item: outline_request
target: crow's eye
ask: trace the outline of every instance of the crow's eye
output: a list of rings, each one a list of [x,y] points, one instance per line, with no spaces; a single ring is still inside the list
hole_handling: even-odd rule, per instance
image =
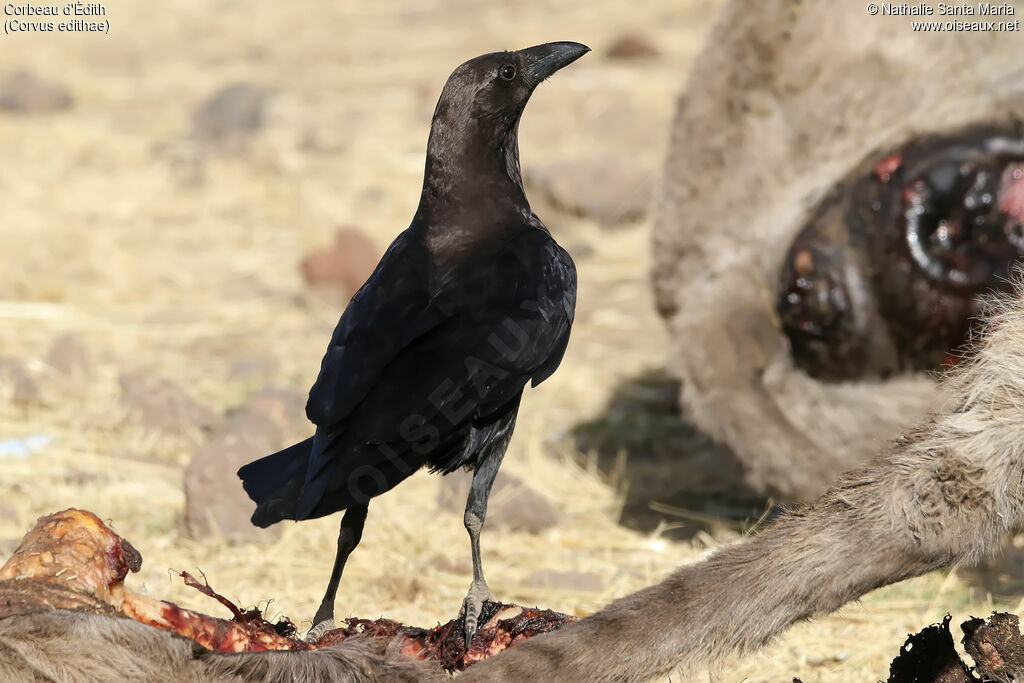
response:
[[[514,79],[517,72],[515,66],[508,64],[500,67],[499,74],[500,78],[506,81],[510,81]]]

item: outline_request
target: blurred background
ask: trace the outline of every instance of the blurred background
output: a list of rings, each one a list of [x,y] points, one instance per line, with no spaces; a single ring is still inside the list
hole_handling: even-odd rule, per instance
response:
[[[248,524],[250,505],[233,473],[238,466],[310,434],[303,405],[338,315],[392,238],[406,226],[418,201],[426,138],[436,97],[453,67],[478,54],[557,40],[586,42],[594,52],[537,89],[520,130],[522,165],[533,207],[578,262],[580,284],[577,323],[561,370],[528,395],[494,495],[483,544],[489,583],[497,598],[584,615],[753,528],[772,503],[742,490],[734,461],[678,416],[677,388],[665,374],[666,335],[652,305],[649,281],[649,200],[659,177],[669,122],[687,68],[722,3],[689,1],[478,3],[462,0],[356,3],[180,0],[171,7],[123,2],[104,2],[110,34],[24,33],[0,37],[0,317],[0,556],[6,557],[38,515],[73,506],[92,510],[141,550],[144,569],[127,580],[136,589],[218,615],[224,609],[185,586],[167,570],[203,570],[215,589],[242,605],[258,604],[308,627],[333,560],[337,518],[257,530]],[[338,598],[338,616],[385,617],[425,626],[454,617],[471,578],[462,513],[468,479],[418,474],[372,506],[361,546],[348,565]],[[846,681],[881,677],[905,636],[950,610],[981,614],[1007,602],[943,572],[882,590],[828,618],[793,630],[766,652],[712,674],[685,672],[702,680]]]

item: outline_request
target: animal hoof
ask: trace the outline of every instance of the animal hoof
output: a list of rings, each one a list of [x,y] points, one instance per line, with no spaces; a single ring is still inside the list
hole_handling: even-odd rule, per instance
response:
[[[311,643],[316,642],[328,632],[337,628],[333,619],[326,619],[318,623],[309,630],[305,637],[305,641]]]

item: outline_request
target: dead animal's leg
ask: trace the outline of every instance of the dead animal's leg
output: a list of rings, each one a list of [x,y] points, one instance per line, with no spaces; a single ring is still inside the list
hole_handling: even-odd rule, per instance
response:
[[[935,457],[920,448],[935,444],[926,440],[910,454],[885,460],[846,476],[814,505],[787,513],[758,534],[721,549],[702,562],[683,567],[662,582],[622,598],[575,624],[524,642],[498,656],[473,665],[459,681],[575,680],[601,682],[646,680],[666,675],[676,667],[693,668],[730,654],[757,649],[790,625],[813,615],[828,613],[870,590],[962,560],[971,561],[993,545],[1006,520],[1020,521],[1021,513],[1013,515],[1008,500],[995,500],[1008,478],[973,465],[965,458]]]
[[[989,324],[976,356],[945,379],[946,388],[955,399],[944,413],[895,441],[886,455],[843,476],[813,504],[788,511],[759,533],[719,550],[700,563],[684,566],[660,583],[624,597],[573,625],[538,637],[475,665],[460,677],[460,683],[532,680],[634,681],[663,676],[678,667],[692,668],[734,653],[755,650],[797,621],[832,611],[872,589],[959,562],[974,563],[995,547],[1001,534],[1024,526],[1024,313],[1024,289],[1017,300],[1000,299],[1004,311]]]
[[[473,567],[473,580],[468,593],[463,603],[462,612],[465,617],[465,640],[467,649],[477,628],[477,622],[484,602],[493,599],[483,574],[480,547],[480,534],[486,517],[488,496],[504,454],[503,448],[494,452],[482,462],[474,473],[473,479],[467,502],[464,518],[464,523],[470,537]]]
[[[307,635],[307,640],[313,641],[335,627],[334,620],[334,607],[337,590],[347,559],[360,541],[368,509],[367,505],[354,504],[346,510],[341,522],[335,561],[325,595],[314,617],[314,625]]]

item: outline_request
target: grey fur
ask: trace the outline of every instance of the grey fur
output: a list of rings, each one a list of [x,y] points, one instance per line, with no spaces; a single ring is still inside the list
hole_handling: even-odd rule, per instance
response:
[[[703,429],[730,444],[751,470],[751,483],[801,497],[814,496],[841,470],[860,465],[888,439],[933,409],[936,417],[896,440],[881,457],[846,474],[813,504],[789,512],[763,532],[678,571],[661,583],[623,598],[573,626],[531,640],[471,668],[460,678],[467,681],[573,680],[631,682],[759,647],[796,621],[833,610],[872,589],[957,562],[974,562],[991,549],[1002,533],[1024,522],[1024,314],[1020,300],[998,319],[976,363],[963,369],[938,390],[931,379],[909,376],[881,384],[822,385],[793,371],[771,308],[771,285],[782,253],[811,203],[871,148],[898,144],[911,135],[1019,113],[1024,89],[1024,45],[1014,33],[914,35],[901,18],[867,17],[862,3],[733,0],[727,7],[681,98],[655,223],[657,298],[677,340],[673,362],[684,380],[684,401]],[[123,680],[207,681],[256,680],[426,680],[437,674],[423,665],[398,663],[366,642],[351,641],[325,652],[230,655],[203,654],[189,641],[127,619],[58,610],[0,619],[0,670],[11,680],[93,681],[117,675]]]
[[[1024,287],[1019,285],[1017,299],[1005,299],[993,315],[977,358],[946,379],[943,387],[951,398],[945,410],[893,442],[882,457],[845,475],[813,504],[791,510],[759,534],[717,552],[698,564],[682,567],[664,581],[616,601],[573,626],[534,639],[470,669],[464,681],[568,680],[605,681],[641,681],[681,666],[707,664],[726,655],[754,650],[797,621],[833,610],[875,588],[959,562],[975,563],[993,549],[1004,532],[1024,526]]]
[[[671,367],[682,379],[682,402],[701,430],[730,446],[744,465],[752,487],[791,499],[813,500],[842,472],[864,463],[886,443],[938,407],[943,399],[931,377],[907,375],[883,382],[823,383],[794,369],[774,309],[776,279],[786,250],[816,202],[870,151],[889,149],[925,132],[947,132],[978,121],[1005,123],[1024,116],[1024,42],[1017,31],[913,33],[910,17],[868,16],[864,3],[823,0],[734,0],[728,3],[691,71],[672,126],[663,182],[655,207],[653,280],[658,304],[672,336]],[[1016,16],[1024,15],[1024,2],[1017,1]]]
[[[93,683],[107,680],[179,683],[218,682],[337,681],[358,683],[441,680],[445,677],[425,663],[401,661],[394,655],[385,653],[379,643],[360,638],[350,639],[332,647],[316,651],[228,654],[210,653],[190,640],[127,618],[81,611],[47,610],[0,617],[0,679],[7,681],[51,681],[55,683]]]

